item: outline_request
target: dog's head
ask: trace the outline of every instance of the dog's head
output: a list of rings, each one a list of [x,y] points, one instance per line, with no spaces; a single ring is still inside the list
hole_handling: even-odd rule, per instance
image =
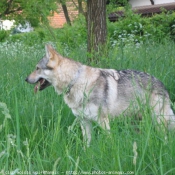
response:
[[[35,84],[36,84],[35,88],[34,89],[36,93],[39,89],[40,91],[44,89],[52,84],[52,77],[53,71],[57,65],[58,65],[61,60],[61,55],[60,58],[58,54],[51,45],[45,45],[46,55],[41,59],[37,65],[35,70],[25,79],[28,83]]]

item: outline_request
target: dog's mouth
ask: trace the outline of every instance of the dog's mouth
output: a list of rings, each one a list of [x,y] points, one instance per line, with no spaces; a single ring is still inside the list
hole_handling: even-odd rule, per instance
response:
[[[37,91],[39,90],[40,91],[44,89],[50,85],[51,85],[46,79],[42,78],[40,78],[37,82],[34,88],[35,93],[39,92]]]

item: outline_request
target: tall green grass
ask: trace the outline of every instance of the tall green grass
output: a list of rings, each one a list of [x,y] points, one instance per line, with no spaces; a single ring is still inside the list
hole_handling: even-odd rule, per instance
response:
[[[34,69],[37,62],[44,55],[44,45],[35,45],[32,47],[26,46],[20,42],[11,44],[4,43],[0,45],[0,91],[0,169],[0,174],[25,174],[29,173],[34,174],[93,174],[128,174],[144,175],[148,174],[153,175],[171,175],[175,174],[175,141],[173,132],[168,133],[168,138],[165,142],[165,133],[156,130],[151,121],[151,117],[146,107],[143,107],[143,120],[140,122],[135,122],[130,118],[124,118],[121,116],[110,123],[111,127],[111,133],[110,135],[103,131],[94,123],[91,146],[85,150],[82,140],[81,130],[78,122],[72,114],[70,109],[63,102],[62,96],[57,96],[52,86],[41,92],[34,94],[33,86],[28,84],[24,81],[27,75]],[[175,82],[174,78],[175,74],[175,44],[169,41],[165,41],[164,43],[160,44],[149,42],[138,47],[135,45],[127,45],[115,48],[109,49],[109,55],[101,58],[100,67],[120,69],[134,69],[147,72],[155,76],[163,82],[168,90],[172,101],[172,105],[174,108],[175,94]],[[81,62],[86,63],[86,57],[85,50],[78,48],[65,53],[70,57]]]

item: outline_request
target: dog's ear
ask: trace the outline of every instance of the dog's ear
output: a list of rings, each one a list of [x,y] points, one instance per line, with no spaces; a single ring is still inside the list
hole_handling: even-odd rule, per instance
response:
[[[52,53],[54,49],[53,48],[52,46],[47,44],[46,46],[45,44],[46,57],[49,59],[51,59],[53,55]]]
[[[50,45],[45,45],[46,55],[46,56],[48,60],[47,67],[51,68],[52,69],[57,65],[59,61],[57,55],[56,57],[56,52],[54,48]]]

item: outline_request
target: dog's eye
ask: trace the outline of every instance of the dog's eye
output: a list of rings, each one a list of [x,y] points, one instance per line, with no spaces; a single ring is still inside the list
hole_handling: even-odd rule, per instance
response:
[[[36,70],[39,70],[39,67],[36,67]]]

